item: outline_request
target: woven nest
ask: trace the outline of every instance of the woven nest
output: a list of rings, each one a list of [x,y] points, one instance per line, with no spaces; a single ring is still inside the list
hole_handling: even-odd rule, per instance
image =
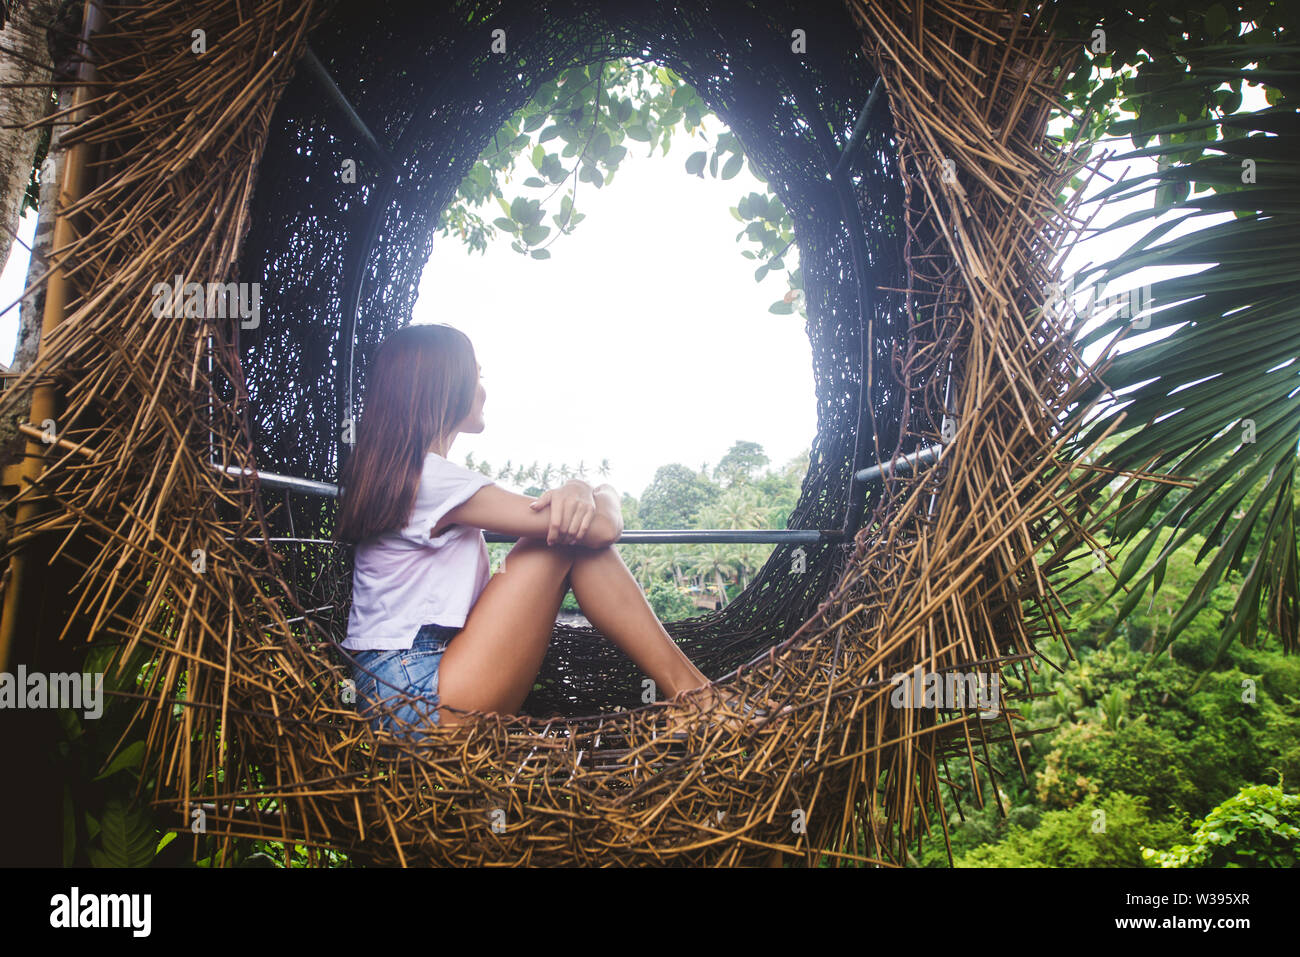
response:
[[[43,467],[19,499],[42,507],[13,531],[11,555],[42,541],[74,542],[54,560],[78,579],[76,600],[59,625],[117,647],[121,661],[153,660],[139,710],[166,820],[187,829],[193,806],[205,805],[208,840],[256,837],[338,849],[377,864],[754,864],[772,860],[901,863],[913,838],[945,836],[949,801],[982,803],[993,771],[981,768],[970,795],[941,791],[949,759],[985,766],[989,744],[1018,737],[1007,682],[996,712],[891,707],[891,676],[914,669],[1018,675],[1028,695],[1036,642],[1061,632],[1053,580],[1070,546],[1084,539],[1085,489],[1055,423],[1071,401],[1081,366],[1042,300],[1074,225],[1053,198],[1074,167],[1042,140],[1065,55],[1029,14],[976,3],[842,5],[593,3],[468,4],[199,2],[185,6],[152,1],[118,9],[93,41],[100,83],[87,89],[88,118],[63,138],[99,151],[78,241],[62,251],[73,304],[31,370],[4,396],[4,414],[24,415],[36,383],[53,383],[64,398],[58,444],[32,447]],[[641,673],[594,629],[558,627],[523,715],[490,717],[468,728],[421,728],[415,742],[378,737],[346,698],[347,556],[329,545],[334,501],[262,490],[252,469],[333,481],[339,472],[339,422],[365,401],[358,388],[375,345],[409,318],[440,212],[499,126],[562,68],[627,56],[649,58],[676,69],[735,133],[792,216],[801,256],[818,402],[818,432],[791,528],[839,528],[851,502],[852,543],[807,546],[804,570],[784,545],[726,610],[665,625],[699,668],[742,699],[792,705],[763,736],[737,734],[706,720],[684,745],[664,738],[667,707],[641,705]],[[259,281],[261,324],[150,317],[151,289],[179,273],[188,281]],[[853,471],[945,439],[939,467],[890,478],[855,501]],[[398,167],[394,176],[300,62],[308,43]],[[828,177],[877,78],[886,92],[849,164],[847,191]],[[333,188],[342,157],[358,159],[359,189]],[[493,56],[487,35],[501,27],[511,55]],[[792,29],[807,31],[807,54],[790,53]],[[191,30],[203,28],[209,52],[191,54]],[[216,465],[248,467],[246,477],[218,475]],[[946,407],[956,431],[940,435]]]

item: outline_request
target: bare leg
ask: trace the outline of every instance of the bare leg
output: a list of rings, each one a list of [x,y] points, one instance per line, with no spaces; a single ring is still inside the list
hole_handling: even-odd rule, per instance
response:
[[[726,699],[691,662],[673,641],[650,606],[634,577],[615,548],[590,549],[578,547],[568,578],[574,594],[587,619],[619,647],[655,682],[658,700],[692,698],[707,709]],[[711,720],[735,731],[749,730],[765,723],[763,718],[755,724],[752,717],[715,717]],[[670,730],[682,730],[691,723],[690,719],[673,719]]]
[[[570,584],[583,613],[593,625],[618,646],[643,672],[654,680],[658,699],[672,698],[680,692],[705,686],[709,681],[678,647],[663,627],[619,553],[612,547],[595,549],[579,547],[570,572]]]
[[[683,692],[708,688],[708,681],[667,634],[620,555],[611,547],[595,549],[574,545],[547,545],[544,539],[524,537],[512,548],[501,571],[492,577],[467,617],[464,627],[448,647],[439,666],[439,693],[442,704],[468,711],[514,715],[531,689],[552,635],[560,603],[571,586],[586,617],[655,681],[658,699],[672,698]],[[463,723],[464,717],[440,708],[440,723],[447,725]]]
[[[503,569],[493,576],[473,606],[462,629],[448,647],[439,666],[439,694],[442,704],[470,711],[516,714],[532,687],[554,629],[558,609],[569,586],[569,573],[579,546],[547,546],[544,539],[522,537],[509,552]],[[440,724],[461,724],[465,717],[440,708]]]

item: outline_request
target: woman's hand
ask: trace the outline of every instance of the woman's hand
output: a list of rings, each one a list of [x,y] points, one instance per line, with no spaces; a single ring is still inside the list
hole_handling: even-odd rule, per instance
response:
[[[535,512],[550,506],[551,510],[551,520],[547,536],[547,544],[576,544],[581,542],[596,514],[596,505],[590,484],[574,478],[560,488],[543,492],[530,506]]]

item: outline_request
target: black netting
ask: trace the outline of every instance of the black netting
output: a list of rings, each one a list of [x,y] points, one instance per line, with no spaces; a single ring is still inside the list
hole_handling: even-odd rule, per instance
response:
[[[395,179],[303,63],[279,104],[253,196],[252,227],[242,250],[239,279],[261,282],[261,325],[242,333],[241,354],[249,392],[250,427],[261,470],[336,482],[341,429],[353,388],[359,415],[368,359],[379,342],[409,319],[441,212],[493,135],[545,83],[566,67],[621,57],[654,60],[682,75],[735,134],[794,219],[807,304],[818,404],[818,429],[792,528],[839,528],[845,520],[857,431],[861,374],[859,293],[843,208],[828,173],[827,148],[842,150],[876,77],[860,48],[857,29],[842,6],[791,2],[671,4],[620,2],[484,3],[340,2],[310,38],[310,46],[399,168]],[[792,574],[792,546],[779,546],[746,590],[721,612],[666,625],[703,673],[717,678],[792,633],[816,608],[841,570],[844,545],[806,545],[807,573]],[[592,630],[558,627],[534,692],[523,707],[529,714],[585,714],[639,704],[641,674],[625,656]],[[907,286],[902,258],[902,199],[886,98],[881,96],[850,167],[872,287],[900,290]],[[888,458],[897,442],[905,394],[891,374],[891,354],[907,340],[902,294],[878,290],[871,305],[875,371],[870,399],[880,435],[862,437]],[[285,546],[286,569],[300,589],[300,599],[337,639],[345,633],[349,561],[331,546]],[[334,501],[267,491],[275,535],[328,539],[333,526]],[[339,186],[338,169],[349,157],[358,163],[358,186]],[[348,305],[361,279],[353,356]],[[505,29],[509,54],[490,52],[490,32]],[[807,53],[790,52],[793,29],[806,31]]]

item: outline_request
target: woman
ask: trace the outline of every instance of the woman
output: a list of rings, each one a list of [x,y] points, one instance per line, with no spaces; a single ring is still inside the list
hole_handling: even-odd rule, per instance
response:
[[[471,342],[460,330],[441,325],[410,325],[389,336],[373,358],[364,410],[344,480],[337,538],[356,544],[352,606],[344,648],[353,656],[359,708],[379,727],[388,717],[380,704],[407,725],[464,723],[470,711],[516,714],[534,683],[565,594],[571,587],[585,616],[655,681],[660,699],[695,697],[704,708],[718,699],[707,680],[669,637],[614,547],[623,530],[619,494],[609,485],[592,486],[575,479],[534,499],[505,490],[480,473],[449,461],[450,446],[459,432],[482,433],[485,392]],[[519,536],[498,573],[491,576],[483,529]]]

